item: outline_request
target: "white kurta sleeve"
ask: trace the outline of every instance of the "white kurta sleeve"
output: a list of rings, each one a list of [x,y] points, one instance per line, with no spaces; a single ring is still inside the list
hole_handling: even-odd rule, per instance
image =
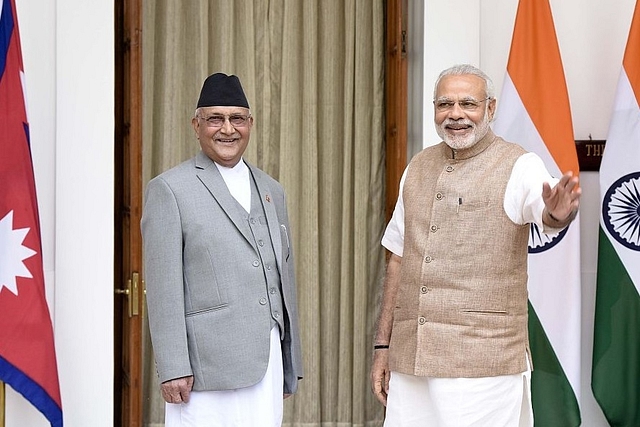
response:
[[[390,221],[387,226],[381,242],[384,247],[396,255],[401,256],[403,255],[404,238],[404,207],[402,193],[407,171],[406,167],[400,181],[398,198]]]
[[[543,223],[542,216],[544,208],[544,202],[542,198],[542,191],[543,183],[548,182],[553,188],[560,180],[551,176],[540,157],[534,153],[526,153],[516,160],[505,192],[504,207],[506,214],[514,223],[519,224],[535,223],[539,229],[548,234],[554,234],[562,230],[549,227]]]

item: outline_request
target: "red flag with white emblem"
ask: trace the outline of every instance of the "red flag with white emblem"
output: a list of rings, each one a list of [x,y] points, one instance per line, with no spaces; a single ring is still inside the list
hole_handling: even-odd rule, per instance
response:
[[[46,302],[38,210],[23,86],[24,78],[16,10],[14,0],[0,0],[0,345],[0,379],[25,397],[44,415],[53,427],[62,427],[62,413],[52,326],[49,310]]]

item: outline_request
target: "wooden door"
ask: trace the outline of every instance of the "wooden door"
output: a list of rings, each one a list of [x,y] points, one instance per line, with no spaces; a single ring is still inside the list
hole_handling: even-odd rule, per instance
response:
[[[139,223],[142,210],[142,110],[141,63],[142,59],[141,40],[141,0],[116,0],[115,5],[115,196],[114,270],[115,325],[114,384],[114,427],[138,427],[142,425],[142,324],[144,301],[144,282],[142,276],[142,249]]]
[[[398,195],[401,176],[407,164],[407,149],[408,87],[407,75],[408,71],[407,56],[407,9],[407,0],[387,0],[385,12],[386,27],[385,40],[385,116],[386,128],[385,132],[386,152],[386,220],[389,221],[392,215]]]

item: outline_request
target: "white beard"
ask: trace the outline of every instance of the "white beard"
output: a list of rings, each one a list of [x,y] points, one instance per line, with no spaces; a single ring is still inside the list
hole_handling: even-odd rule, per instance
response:
[[[438,134],[449,147],[455,150],[462,150],[473,146],[485,136],[489,129],[488,111],[486,109],[485,114],[481,123],[477,125],[468,119],[453,120],[449,119],[444,120],[439,126],[436,126],[436,130]],[[451,135],[447,133],[445,127],[451,124],[461,124],[471,126],[471,132],[464,136]]]

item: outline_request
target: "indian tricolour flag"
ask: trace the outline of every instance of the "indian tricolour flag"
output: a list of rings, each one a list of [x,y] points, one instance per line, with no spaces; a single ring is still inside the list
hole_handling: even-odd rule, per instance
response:
[[[534,368],[532,375],[532,396],[535,422],[536,426],[555,426],[570,427],[580,425],[581,420],[578,402],[580,389],[580,330],[581,318],[579,218],[558,235],[546,235],[532,224],[529,242],[529,331]],[[498,106],[494,131],[506,140],[517,143],[540,156],[551,174],[557,178],[569,170],[578,175],[579,168],[575,146],[568,94],[551,11],[548,0],[520,0],[517,13],[505,80]]]
[[[640,426],[640,107],[640,6],[637,2],[623,60],[607,141],[600,169],[600,186],[602,205],[600,225],[592,377],[592,388],[595,396],[611,426],[624,427]]]

